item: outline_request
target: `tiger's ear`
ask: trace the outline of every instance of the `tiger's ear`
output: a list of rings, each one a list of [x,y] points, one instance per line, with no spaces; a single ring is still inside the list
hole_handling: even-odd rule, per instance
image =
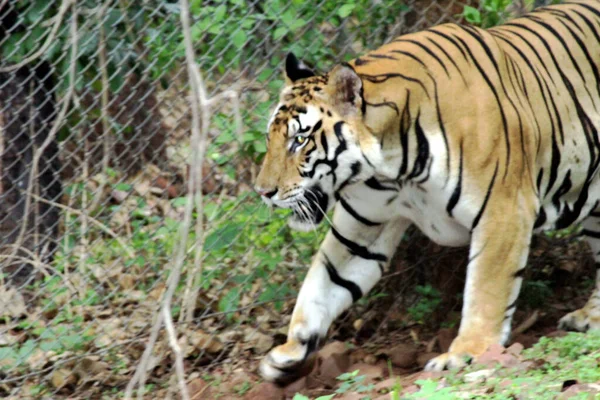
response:
[[[292,53],[291,52],[286,56],[285,71],[286,85],[291,85],[297,80],[315,76],[315,73],[309,68]]]
[[[364,114],[363,87],[362,81],[353,68],[348,63],[344,63],[335,67],[329,74],[328,89],[329,95],[337,112],[343,117],[356,116],[361,116]]]

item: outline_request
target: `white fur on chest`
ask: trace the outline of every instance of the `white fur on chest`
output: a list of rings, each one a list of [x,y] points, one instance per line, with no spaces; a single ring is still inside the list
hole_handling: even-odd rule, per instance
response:
[[[359,214],[372,221],[383,223],[400,217],[408,219],[433,241],[441,245],[450,246],[468,245],[470,237],[469,230],[447,215],[443,200],[445,195],[434,188],[410,183],[402,185],[390,181],[382,183],[387,187],[396,187],[398,191],[387,191],[375,190],[363,184],[358,184],[348,188],[344,193],[344,197]]]

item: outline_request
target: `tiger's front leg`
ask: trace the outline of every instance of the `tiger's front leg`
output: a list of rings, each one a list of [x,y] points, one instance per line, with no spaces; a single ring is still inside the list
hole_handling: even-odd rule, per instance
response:
[[[512,200],[491,198],[481,218],[476,220],[472,233],[467,276],[464,292],[462,315],[458,336],[453,341],[448,352],[428,361],[425,370],[438,371],[448,368],[461,368],[470,360],[481,355],[493,344],[504,344],[509,338],[511,330],[511,321],[516,308],[516,303],[522,281],[522,273],[527,261],[535,216],[526,210],[525,201],[518,193]]]
[[[301,288],[292,316],[286,343],[272,349],[262,361],[260,367],[260,372],[266,380],[282,383],[289,382],[308,372],[306,366],[312,364],[313,356],[325,340],[328,329],[337,316],[371,289],[381,277],[406,229],[410,225],[408,221],[397,219],[375,226],[366,226],[345,214],[341,219],[337,207],[334,219],[335,227],[330,230],[315,257]]]

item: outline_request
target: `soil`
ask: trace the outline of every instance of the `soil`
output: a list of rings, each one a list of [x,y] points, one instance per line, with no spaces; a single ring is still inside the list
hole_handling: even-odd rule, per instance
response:
[[[398,249],[392,270],[383,280],[377,292],[393,294],[375,298],[365,305],[357,304],[341,318],[332,329],[328,343],[323,347],[310,374],[285,387],[281,387],[262,381],[256,369],[262,356],[250,356],[233,370],[233,378],[221,366],[212,370],[211,379],[228,383],[211,387],[211,397],[225,399],[242,398],[246,400],[292,399],[297,392],[312,398],[333,393],[340,383],[336,378],[341,374],[359,369],[359,375],[366,375],[365,384],[374,383],[375,389],[393,386],[399,380],[406,394],[417,390],[414,381],[441,375],[421,371],[427,360],[447,350],[457,331],[460,317],[460,294],[463,288],[467,249],[445,249],[432,243],[414,230]],[[480,358],[480,362],[498,362],[504,365],[513,365],[522,349],[531,347],[543,336],[563,336],[566,332],[557,330],[557,322],[566,313],[582,306],[590,294],[595,271],[593,258],[586,244],[574,235],[563,238],[536,236],[533,243],[526,275],[528,281],[521,293],[518,310],[513,318],[513,336],[506,349],[501,346],[492,347]],[[412,293],[414,286],[428,283],[440,291],[442,301],[424,323],[415,322],[407,310],[410,305],[423,300]],[[350,393],[335,399],[358,400],[363,396]],[[370,394],[373,400],[378,396]]]

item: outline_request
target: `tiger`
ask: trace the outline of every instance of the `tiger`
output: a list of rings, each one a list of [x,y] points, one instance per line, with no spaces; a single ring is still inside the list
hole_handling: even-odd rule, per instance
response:
[[[259,370],[265,380],[283,383],[301,376],[326,339],[328,329],[338,316],[370,291],[390,266],[390,259],[408,227],[414,225],[434,242],[444,246],[470,246],[460,325],[448,351],[426,362],[424,370],[460,369],[483,354],[493,344],[507,344],[533,233],[579,225],[600,267],[600,0],[577,0],[540,8],[490,29],[451,23],[401,36],[349,62],[337,64],[328,73],[318,74],[293,54],[288,54],[284,66],[285,82],[267,128],[267,148],[254,188],[267,205],[291,210],[288,223],[292,229],[311,230],[333,210],[329,228],[302,283],[291,318],[286,342],[270,350],[260,363]],[[561,318],[558,327],[582,332],[600,328],[600,270],[597,269],[596,286],[586,306]]]

